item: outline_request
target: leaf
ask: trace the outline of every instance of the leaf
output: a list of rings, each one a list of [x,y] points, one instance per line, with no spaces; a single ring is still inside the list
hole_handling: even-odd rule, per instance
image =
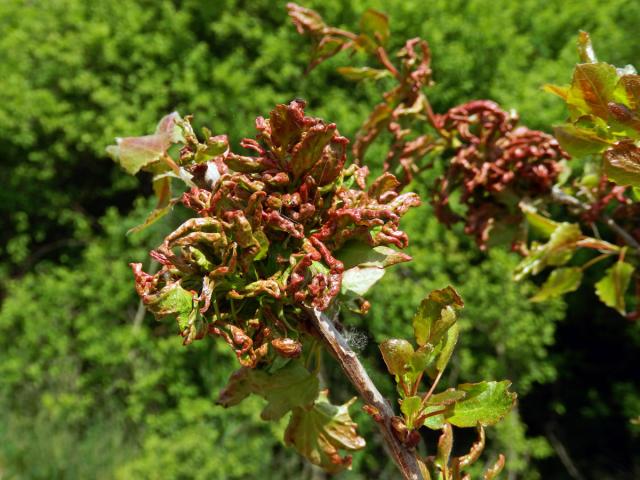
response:
[[[623,261],[619,260],[607,270],[604,277],[595,284],[596,293],[602,302],[606,305],[617,310],[622,315],[626,314],[624,295],[629,285],[634,268],[634,266]]]
[[[627,186],[640,187],[640,150],[632,141],[623,141],[618,143],[604,153],[604,171],[608,178],[618,184]]]
[[[544,244],[534,244],[529,254],[516,268],[514,272],[514,280],[519,281],[530,274],[534,275],[538,273],[548,266],[559,266],[564,264],[570,260],[582,236],[578,225],[564,222],[558,225],[551,235],[549,241]]]
[[[308,171],[319,161],[322,156],[324,148],[329,144],[336,131],[336,124],[324,124],[320,123],[310,128],[303,136],[299,143],[295,147],[291,157],[291,162],[290,167],[293,174],[294,178],[298,178]]]
[[[618,86],[624,90],[626,98],[626,104],[633,112],[639,112],[640,108],[640,76],[635,74],[631,75],[623,75],[618,82]]]
[[[458,338],[459,334],[459,327],[457,323],[455,323],[446,331],[445,338],[442,343],[443,343],[442,347],[438,354],[435,365],[437,372],[444,370],[449,361],[457,343]]]
[[[582,280],[583,273],[581,268],[575,267],[566,267],[553,270],[545,282],[535,296],[529,299],[534,302],[541,302],[551,298],[557,297],[569,292],[575,291],[579,287]]]
[[[400,377],[405,373],[406,367],[411,361],[414,354],[414,348],[407,340],[401,339],[390,339],[382,342],[379,346],[385,363],[389,372],[392,374]]]
[[[389,38],[390,34],[388,17],[384,13],[371,9],[367,9],[362,15],[360,21],[360,27],[361,33],[372,39],[376,45],[384,46]]]
[[[519,206],[524,213],[527,221],[532,228],[547,238],[549,238],[559,225],[559,223],[552,220],[539,214],[536,208],[529,204],[521,202]]]
[[[370,288],[371,288],[384,276],[385,270],[377,267],[367,267],[363,268],[355,267],[343,272],[341,292],[347,295],[351,293],[360,296],[365,295]]]
[[[160,119],[154,135],[136,137],[116,138],[116,145],[107,146],[107,153],[130,174],[134,175],[141,169],[149,165],[162,159],[172,144],[185,142],[181,129],[177,123],[181,120],[180,116],[176,111]]]
[[[352,459],[351,455],[341,456],[340,450],[355,451],[365,447],[365,440],[357,434],[356,425],[352,420],[348,411],[349,406],[354,402],[355,398],[344,404],[339,406],[331,404],[328,399],[328,391],[323,390],[311,408],[295,408],[285,433],[285,444],[293,446],[312,463],[321,467],[329,473],[337,473],[351,466]]]
[[[375,69],[368,67],[341,67],[336,70],[348,80],[357,81],[368,79],[378,80],[387,77],[391,75],[389,71],[380,69]]]
[[[592,154],[596,154],[601,152],[610,146],[610,142],[599,137],[593,130],[585,128],[578,127],[571,124],[567,124],[554,127],[554,135],[561,145],[563,149],[573,156],[580,157]]]
[[[483,426],[493,425],[499,422],[504,416],[508,414],[515,405],[517,394],[507,391],[512,383],[506,380],[499,382],[483,382],[472,384],[460,384],[457,388],[467,394],[464,398],[456,402],[450,407],[450,411],[445,414],[446,421],[457,427],[474,427],[479,424]]]
[[[419,415],[421,410],[422,398],[419,396],[412,396],[403,399],[401,405],[401,411],[404,417],[406,425],[409,429],[413,429],[419,427],[415,422]]]
[[[560,86],[549,84],[547,84],[542,87],[546,92],[551,93],[565,100],[567,99],[570,87],[566,86]]]
[[[361,267],[372,267],[383,268],[411,260],[410,256],[386,246],[371,247],[369,244],[359,241],[351,241],[346,244],[335,254],[336,258],[342,262],[346,270],[356,266]]]
[[[243,367],[232,374],[227,385],[220,393],[217,403],[226,408],[238,404],[250,394],[257,394],[266,399],[268,403],[261,413],[261,417],[265,420],[277,420],[292,409],[313,404],[319,393],[319,384],[317,376],[310,373],[300,361],[291,361],[282,368],[271,374],[261,370]]]
[[[467,396],[466,392],[461,390],[456,390],[455,388],[451,388],[437,394],[433,394],[427,401],[427,405],[432,405],[447,406],[452,404]]]
[[[580,64],[575,67],[572,84],[568,92],[567,101],[568,104],[577,108],[581,116],[587,114],[592,114],[605,120],[609,119],[609,110],[608,106],[609,102],[614,101],[614,93],[618,80],[618,76],[615,67],[606,63],[601,62],[599,63],[588,63]]]
[[[416,314],[413,319],[414,334],[418,345],[423,346],[428,343],[432,345],[437,344],[446,332],[453,324],[456,320],[456,315],[455,310],[464,307],[463,301],[453,287],[449,286],[443,289],[432,291],[421,303]]]

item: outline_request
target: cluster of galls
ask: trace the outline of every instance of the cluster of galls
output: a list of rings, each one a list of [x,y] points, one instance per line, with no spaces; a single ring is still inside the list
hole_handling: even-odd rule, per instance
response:
[[[436,214],[441,221],[449,226],[455,222],[464,221],[466,233],[474,236],[479,246],[485,249],[491,230],[497,221],[506,224],[517,225],[522,218],[517,205],[520,198],[535,198],[549,194],[554,183],[562,169],[561,160],[569,158],[554,137],[539,131],[517,126],[518,116],[504,111],[492,101],[479,100],[454,107],[439,119],[441,128],[447,132],[452,158],[443,176],[438,180],[433,199]],[[450,204],[451,193],[460,190],[460,202],[465,208],[465,212],[454,212]]]
[[[335,255],[348,240],[357,240],[372,246],[391,245],[404,249],[409,240],[398,227],[400,217],[411,207],[419,204],[419,198],[413,193],[398,195],[398,181],[388,172],[366,187],[367,167],[345,167],[348,139],[339,135],[336,126],[304,115],[304,102],[295,101],[287,105],[278,105],[267,120],[261,117],[256,120],[257,138],[243,140],[241,146],[254,152],[254,157],[228,152],[202,163],[188,163],[197,156],[198,142],[192,134],[187,134],[180,161],[192,176],[194,187],[183,195],[182,203],[198,214],[169,235],[150,255],[163,266],[155,276],[144,273],[140,264],[133,264],[138,292],[149,309],[158,316],[176,315],[186,344],[209,333],[220,336],[231,345],[243,365],[253,367],[274,354],[293,357],[300,354],[300,338],[305,308],[327,309],[340,292],[344,266]]]

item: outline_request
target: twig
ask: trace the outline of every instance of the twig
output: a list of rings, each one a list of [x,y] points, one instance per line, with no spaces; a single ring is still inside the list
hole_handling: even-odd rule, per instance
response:
[[[390,404],[381,394],[369,376],[355,353],[335,327],[331,319],[322,312],[316,309],[308,309],[309,316],[327,348],[335,356],[343,370],[366,404],[376,408],[380,416],[378,424],[386,444],[397,466],[406,480],[423,480],[417,461],[415,452],[401,443],[395,435],[392,426],[392,420],[394,412]]]
[[[628,246],[640,252],[640,243],[632,236],[612,219],[612,218],[605,214],[601,214],[600,217],[604,223],[621,237]],[[586,211],[589,207],[578,199],[564,192],[559,187],[553,186],[551,197],[558,202],[566,205],[575,207],[582,212]]]
[[[585,478],[577,468],[565,447],[559,439],[555,435],[551,427],[547,427],[547,437],[557,455],[571,477],[572,478],[578,480],[584,480]]]

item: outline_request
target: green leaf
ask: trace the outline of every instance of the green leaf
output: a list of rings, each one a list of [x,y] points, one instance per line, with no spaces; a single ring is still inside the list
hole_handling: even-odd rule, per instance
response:
[[[411,260],[410,256],[385,246],[372,247],[366,243],[359,241],[351,241],[346,244],[336,253],[335,257],[343,263],[345,269],[349,269],[355,267],[370,267],[385,268],[393,265]]]
[[[369,79],[378,80],[387,77],[391,75],[389,71],[380,69],[375,69],[368,67],[341,67],[336,70],[342,75],[342,76],[349,80],[355,81],[359,81]]]
[[[226,408],[238,404],[250,394],[257,394],[266,399],[268,403],[262,412],[261,417],[265,420],[277,420],[293,408],[311,405],[319,394],[319,384],[317,376],[310,373],[303,365],[301,361],[291,361],[274,373],[268,373],[264,371],[244,367],[233,373],[227,385],[220,393],[217,403]]]
[[[420,413],[420,409],[422,402],[422,398],[419,396],[412,396],[403,399],[401,403],[401,411],[404,417],[406,424],[409,429],[414,429],[420,426],[415,424],[415,423]]]
[[[410,363],[414,353],[414,348],[407,340],[401,339],[390,339],[382,342],[379,346],[385,363],[389,372],[394,375],[401,377],[406,371],[406,366]]]
[[[355,451],[365,447],[365,440],[357,434],[356,425],[351,418],[348,411],[349,406],[354,402],[355,398],[344,404],[339,406],[331,404],[328,399],[328,392],[323,390],[311,408],[295,408],[285,433],[285,444],[293,446],[312,463],[321,467],[329,473],[337,473],[351,466],[352,459],[350,455],[341,456],[340,450]]]
[[[459,427],[474,427],[479,424],[483,426],[494,425],[510,412],[515,405],[517,394],[507,391],[512,383],[506,380],[499,382],[484,382],[472,384],[461,384],[457,388],[466,393],[465,397],[452,405],[449,412],[445,416],[447,422]]]
[[[546,84],[541,88],[547,92],[555,95],[565,100],[567,99],[570,87],[566,86],[559,86],[550,84]]]
[[[554,127],[554,134],[561,145],[567,152],[573,156],[578,157],[600,153],[610,146],[610,142],[601,138],[592,129],[583,128],[570,124]]]
[[[615,309],[622,315],[626,315],[625,300],[624,295],[629,285],[634,268],[634,266],[623,261],[618,260],[614,265],[607,270],[605,276],[595,284],[596,293],[602,302],[608,306]]]
[[[373,40],[375,44],[384,46],[388,41],[390,34],[388,17],[384,13],[371,9],[367,9],[362,15],[360,21],[360,27],[361,33]]]
[[[516,268],[514,272],[514,277],[517,282],[531,274],[535,275],[548,266],[559,266],[564,264],[570,260],[582,236],[578,225],[564,222],[558,225],[551,235],[549,241],[544,244],[534,244],[529,254]]]
[[[621,185],[636,187],[640,187],[640,150],[632,141],[623,141],[618,143],[604,153],[604,171],[609,179]]]
[[[107,153],[130,174],[134,175],[141,169],[153,163],[161,160],[172,144],[185,142],[182,131],[177,122],[181,120],[180,116],[176,111],[161,119],[154,134],[145,136],[120,138],[116,139],[117,144],[107,147]]]
[[[421,303],[416,314],[413,319],[413,324],[414,334],[418,345],[423,346],[428,343],[434,345],[438,343],[447,331],[456,321],[456,315],[455,310],[464,307],[463,301],[453,287],[449,286],[443,289],[432,291]]]
[[[435,405],[446,406],[450,405],[463,398],[467,395],[465,391],[454,389],[456,388],[451,388],[437,394],[433,394],[427,401],[427,405]]]
[[[442,347],[438,354],[435,365],[437,372],[444,370],[449,361],[457,343],[459,335],[459,327],[457,323],[455,323],[448,329],[442,342]]]
[[[360,296],[362,296],[366,294],[368,290],[384,276],[385,270],[377,267],[367,267],[363,268],[357,267],[344,271],[342,281],[341,292],[346,295],[353,294]]]
[[[535,296],[530,299],[534,302],[541,302],[548,299],[560,296],[566,293],[574,291],[579,287],[582,280],[583,273],[581,268],[575,267],[565,267],[553,270],[545,282]]]

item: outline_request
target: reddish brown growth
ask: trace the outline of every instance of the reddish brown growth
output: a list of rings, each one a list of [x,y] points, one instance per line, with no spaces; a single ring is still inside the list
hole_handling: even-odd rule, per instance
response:
[[[244,139],[240,145],[252,152],[253,156],[240,155],[229,151],[207,162],[186,167],[197,186],[183,195],[182,202],[198,214],[169,235],[151,254],[163,267],[154,277],[143,273],[139,264],[134,265],[138,291],[150,310],[159,315],[176,314],[186,343],[210,333],[224,338],[234,348],[243,365],[254,366],[271,351],[289,358],[301,354],[296,325],[302,305],[326,309],[340,292],[344,266],[335,255],[348,240],[358,240],[372,246],[391,245],[404,249],[408,242],[407,235],[398,229],[400,217],[411,207],[419,204],[418,196],[411,193],[400,195],[396,192],[397,180],[388,172],[366,187],[367,167],[345,167],[348,140],[339,134],[335,125],[304,115],[304,102],[295,101],[287,105],[278,105],[266,120],[260,116],[256,121],[257,135],[255,139]],[[181,158],[192,158],[191,146],[187,145],[181,151]],[[216,167],[220,177],[206,173]]]
[[[490,231],[496,219],[504,222],[516,224],[520,221],[520,213],[516,207],[518,199],[527,197],[534,198],[549,193],[561,170],[560,160],[569,158],[559,145],[555,138],[545,133],[517,126],[518,117],[502,110],[493,101],[477,100],[453,108],[441,117],[441,127],[449,133],[449,146],[453,149],[451,162],[447,167],[445,175],[438,180],[433,200],[437,217],[448,226],[458,221],[465,221],[465,231],[475,236],[477,242],[482,248],[486,247]],[[466,213],[454,213],[450,206],[450,194],[457,189],[461,190],[460,202],[466,206]]]

